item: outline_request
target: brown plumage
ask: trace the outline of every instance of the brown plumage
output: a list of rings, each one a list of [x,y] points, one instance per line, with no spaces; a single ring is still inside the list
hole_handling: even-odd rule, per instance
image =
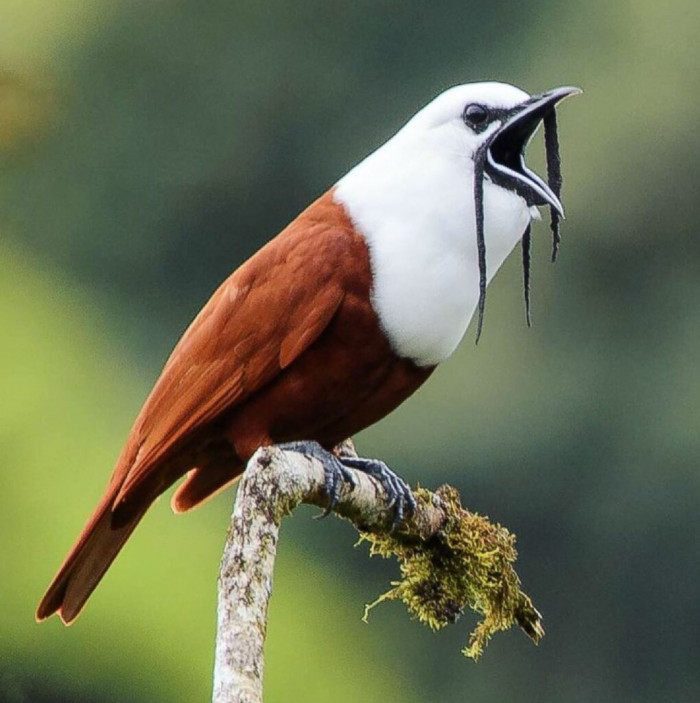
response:
[[[74,619],[152,502],[185,473],[189,474],[172,499],[176,513],[191,509],[240,476],[246,461],[259,446],[293,440],[316,440],[327,449],[381,418],[411,394],[431,373],[432,367],[422,368],[394,354],[371,305],[372,276],[366,243],[329,191],[235,272],[217,290],[179,341],[137,418],[99,504],[40,603],[36,614],[39,621],[57,612],[66,624]]]

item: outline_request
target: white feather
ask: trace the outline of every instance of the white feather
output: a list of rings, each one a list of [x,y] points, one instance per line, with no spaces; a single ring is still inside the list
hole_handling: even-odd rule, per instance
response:
[[[357,230],[365,237],[369,249],[374,283],[372,303],[395,352],[422,365],[434,365],[447,359],[459,344],[475,311],[479,294],[479,276],[476,239],[473,154],[480,144],[499,124],[494,124],[480,134],[474,134],[462,121],[463,108],[471,102],[506,108],[513,107],[530,96],[513,86],[496,83],[460,85],[443,93],[411,119],[402,130],[339,181],[334,198],[345,207]],[[487,256],[487,275],[489,282],[523,234],[533,214],[521,196],[484,180],[484,226]]]

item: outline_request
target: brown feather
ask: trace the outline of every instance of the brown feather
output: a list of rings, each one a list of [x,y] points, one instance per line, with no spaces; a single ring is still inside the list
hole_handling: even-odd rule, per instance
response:
[[[127,540],[151,504],[141,504],[139,511],[117,529],[111,523],[111,497],[108,493],[99,505],[57,574],[38,607],[35,618],[40,621],[57,612],[65,624],[70,624],[80,612],[88,598]]]
[[[156,497],[187,472],[187,479],[173,496],[172,506],[178,512],[189,510],[235,480],[254,451],[261,445],[297,439],[315,439],[329,448],[390,412],[425,380],[433,368],[420,368],[393,353],[371,304],[372,276],[367,246],[330,190],[235,272],[217,290],[177,344],[135,422],[103,498],[41,602],[36,616],[41,620],[57,611],[66,622],[74,619],[131,532]]]

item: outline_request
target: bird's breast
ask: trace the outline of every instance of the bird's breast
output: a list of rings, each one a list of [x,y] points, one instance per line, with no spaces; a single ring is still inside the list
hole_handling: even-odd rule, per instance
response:
[[[470,273],[470,263],[464,251],[454,246],[438,247],[427,237],[414,237],[407,249],[399,231],[368,240],[373,273],[372,302],[384,330],[398,355],[411,359],[422,367],[443,362],[455,349],[465,332],[478,300],[478,287]]]
[[[392,159],[383,159],[383,150],[379,150],[340,181],[334,197],[344,205],[356,229],[365,239],[370,255],[372,274],[372,303],[385,333],[397,355],[422,366],[436,365],[451,356],[464,335],[477,306],[479,295],[479,274],[473,189],[473,171],[466,167],[463,159],[452,157],[447,159],[428,151],[420,161],[391,152]],[[489,281],[523,234],[530,216],[527,206],[522,198],[487,181],[484,185],[484,205],[487,275]]]

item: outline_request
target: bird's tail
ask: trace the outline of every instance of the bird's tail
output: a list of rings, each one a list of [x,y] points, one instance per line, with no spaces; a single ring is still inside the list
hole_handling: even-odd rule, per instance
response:
[[[77,616],[113,561],[160,491],[148,486],[137,495],[137,500],[130,501],[115,512],[115,501],[134,462],[138,451],[138,445],[130,436],[116,464],[104,495],[89,519],[39,604],[36,613],[36,621],[41,621],[57,613],[65,624],[70,624]]]
[[[128,468],[133,465],[136,449],[128,443],[113,474],[105,494],[39,604],[36,614],[38,622],[57,612],[65,624],[69,624],[76,618],[125,543],[155,499],[195,463],[191,454],[185,453],[167,464],[152,468],[142,482],[128,490],[126,496],[121,496]],[[201,456],[200,467],[189,471],[187,479],[173,496],[172,506],[175,512],[185,512],[195,507],[222,490],[242,473],[244,464],[227,445],[221,445],[216,452]]]
[[[82,532],[39,604],[36,614],[37,621],[44,620],[56,612],[65,624],[70,624],[77,616],[126,541],[138,524],[150,505],[150,501],[143,504],[125,520],[114,523],[113,503],[115,496],[112,491],[108,491]]]

